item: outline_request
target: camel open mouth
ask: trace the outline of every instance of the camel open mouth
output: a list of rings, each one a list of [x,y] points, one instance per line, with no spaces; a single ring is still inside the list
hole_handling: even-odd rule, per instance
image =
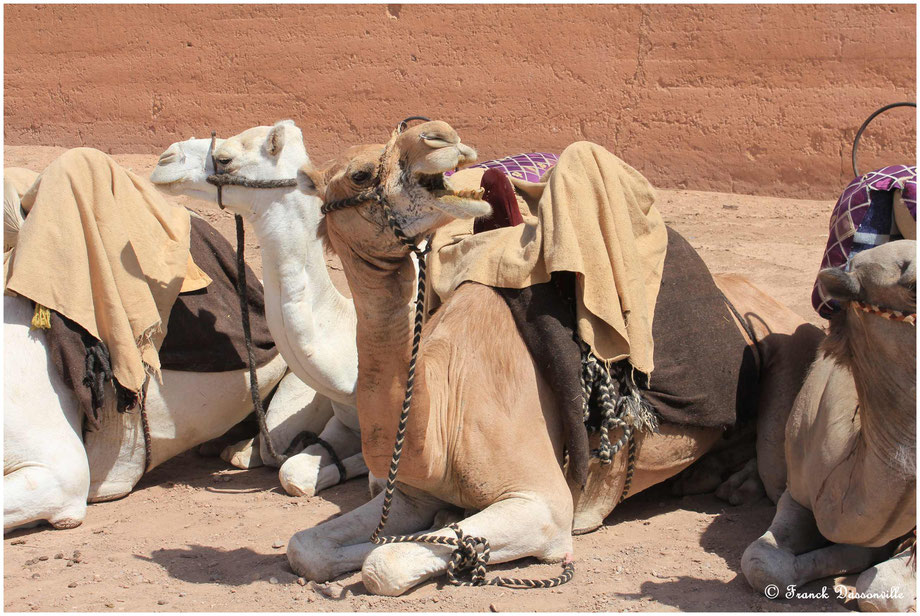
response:
[[[416,183],[430,194],[437,204],[444,212],[456,218],[467,218],[483,216],[491,213],[491,205],[483,199],[485,192],[483,188],[468,190],[458,190],[453,187],[443,173],[427,174],[418,173],[415,177]]]

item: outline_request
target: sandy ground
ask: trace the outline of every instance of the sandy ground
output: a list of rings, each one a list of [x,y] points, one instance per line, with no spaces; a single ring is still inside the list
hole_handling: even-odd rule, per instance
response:
[[[441,578],[424,584],[399,599],[366,595],[358,574],[347,575],[325,586],[301,585],[288,566],[283,550],[291,534],[353,509],[367,499],[366,480],[356,479],[309,499],[290,498],[281,491],[275,470],[261,468],[241,472],[216,459],[188,452],[151,471],[128,498],[90,506],[83,526],[66,532],[41,529],[14,532],[4,537],[4,608],[8,611],[371,611],[772,611],[845,609],[836,599],[769,600],[751,591],[738,566],[744,548],[767,528],[774,509],[768,501],[734,508],[710,495],[673,497],[665,484],[634,496],[616,509],[599,531],[575,538],[576,574],[573,581],[557,589],[529,590],[451,587]],[[701,192],[660,190],[658,204],[666,220],[689,240],[714,272],[741,272],[812,323],[822,323],[810,307],[810,293],[823,249],[832,202],[781,199]],[[40,170],[64,149],[7,147],[4,152],[4,164]],[[207,203],[175,199],[203,215],[234,242],[232,217]],[[556,575],[557,567],[525,561],[491,568],[491,574],[504,570],[522,578]],[[145,176],[155,166],[157,154],[115,155],[116,161]],[[249,232],[246,252],[257,273],[261,272],[255,237]],[[330,257],[333,279],[344,288],[341,271]],[[830,579],[803,588],[818,592]]]

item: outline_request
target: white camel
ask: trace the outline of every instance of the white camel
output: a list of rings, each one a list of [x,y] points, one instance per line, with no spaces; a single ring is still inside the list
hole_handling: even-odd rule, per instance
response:
[[[127,496],[145,472],[145,449],[140,417],[135,410],[120,415],[114,408],[115,395],[110,386],[98,431],[82,433],[82,413],[76,398],[49,360],[45,331],[29,329],[34,309],[30,301],[18,296],[4,296],[4,531],[48,521],[55,528],[77,527],[85,518],[87,503],[105,501]],[[213,373],[203,373],[162,370],[162,384],[151,378],[146,400],[150,437],[150,469],[204,441],[220,436],[252,411],[248,369]],[[266,396],[283,380],[271,401],[270,413],[289,416],[309,405],[315,393],[290,373],[280,354],[257,370],[261,395]],[[312,422],[302,416],[299,429],[319,430],[328,417],[320,408]],[[16,214],[5,217],[5,226],[18,230],[23,218],[16,195],[16,207],[4,208]],[[82,155],[91,156],[90,150],[81,149]]]
[[[788,588],[833,575],[860,573],[856,585],[859,608],[869,611],[915,610],[916,606],[916,552],[897,543],[916,526],[916,241],[902,240],[876,247],[854,256],[849,273],[833,267],[821,271],[818,279],[828,295],[842,303],[843,310],[832,318],[829,332],[785,423],[784,459],[773,465],[787,468],[785,489],[778,498],[776,514],[767,532],[746,548],[740,565],[749,583],[760,593],[773,584],[784,594]]]
[[[333,415],[319,436],[330,444],[344,465],[347,479],[368,473],[362,457],[355,396],[357,378],[356,319],[353,303],[336,290],[326,269],[323,246],[316,232],[321,219],[319,198],[301,193],[296,187],[264,189],[227,186],[222,189],[222,204],[229,210],[243,216],[252,226],[260,242],[264,277],[266,317],[275,343],[295,375],[331,401]],[[228,139],[216,141],[213,152],[220,173],[243,173],[248,179],[269,180],[294,178],[299,168],[309,162],[301,131],[289,120],[270,126],[255,127]],[[206,180],[213,171],[210,139],[193,139],[172,144],[162,155],[150,179],[164,193],[190,196],[216,203],[217,189]],[[288,494],[309,496],[340,481],[340,472],[323,446],[314,444],[283,462],[278,476]],[[272,464],[264,443],[260,444],[262,461]],[[296,431],[296,419],[289,422]]]

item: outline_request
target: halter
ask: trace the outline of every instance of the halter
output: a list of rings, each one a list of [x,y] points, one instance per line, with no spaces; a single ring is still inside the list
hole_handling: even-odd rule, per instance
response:
[[[908,313],[882,308],[878,306],[852,300],[851,305],[856,309],[866,313],[884,318],[888,320],[908,323],[912,326],[916,326],[916,313]]]
[[[296,178],[268,180],[256,180],[247,178],[234,174],[219,171],[217,161],[214,155],[214,150],[216,142],[216,131],[212,131],[208,155],[211,159],[215,172],[206,178],[207,182],[217,187],[217,198],[218,204],[221,209],[226,209],[222,202],[222,188],[227,185],[261,189],[268,189],[294,187],[298,185]]]
[[[370,538],[375,545],[405,542],[414,542],[454,547],[447,569],[448,582],[455,585],[466,586],[492,585],[519,588],[548,588],[558,586],[571,580],[574,575],[574,563],[567,557],[563,563],[563,572],[558,576],[544,580],[497,577],[485,580],[486,566],[490,557],[490,546],[487,538],[467,536],[457,524],[447,526],[457,537],[446,537],[424,533],[411,535],[381,536],[389,515],[396,485],[399,464],[404,444],[411,403],[423,321],[426,290],[426,255],[431,249],[430,235],[424,248],[419,248],[404,232],[398,223],[384,194],[385,163],[398,135],[402,133],[412,120],[430,121],[423,116],[412,116],[400,122],[381,155],[373,187],[351,197],[327,203],[320,209],[324,215],[368,202],[380,203],[389,226],[399,241],[417,256],[418,264],[418,282],[411,351],[404,399],[399,419],[393,453],[387,478],[380,520]],[[460,580],[459,573],[471,571],[471,581]]]

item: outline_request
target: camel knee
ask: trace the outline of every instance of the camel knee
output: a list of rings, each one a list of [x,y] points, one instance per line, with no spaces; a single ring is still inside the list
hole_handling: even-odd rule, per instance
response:
[[[46,521],[56,528],[73,528],[80,525],[85,517],[89,484],[89,475],[88,470],[77,465],[76,468],[51,468],[44,466],[26,466],[4,476],[4,531],[37,522]]]
[[[286,552],[289,564],[295,573],[309,580],[322,583],[328,581],[338,575],[338,571],[335,570],[336,552],[340,546],[333,541],[323,537],[319,532],[323,525],[295,533],[289,541]]]
[[[769,531],[748,546],[743,553],[741,561],[741,569],[750,586],[757,592],[763,592],[767,586],[774,585],[784,591],[788,586],[796,584],[795,573],[795,556],[777,545],[772,534]]]
[[[288,458],[282,465],[279,471],[279,480],[286,493],[292,496],[313,497],[317,491],[317,483],[322,456],[309,454],[306,451]]]
[[[362,567],[362,579],[365,587],[370,594],[389,596],[399,596],[416,585],[446,570],[451,552],[450,548],[425,544],[399,543],[376,547],[367,557]]]

